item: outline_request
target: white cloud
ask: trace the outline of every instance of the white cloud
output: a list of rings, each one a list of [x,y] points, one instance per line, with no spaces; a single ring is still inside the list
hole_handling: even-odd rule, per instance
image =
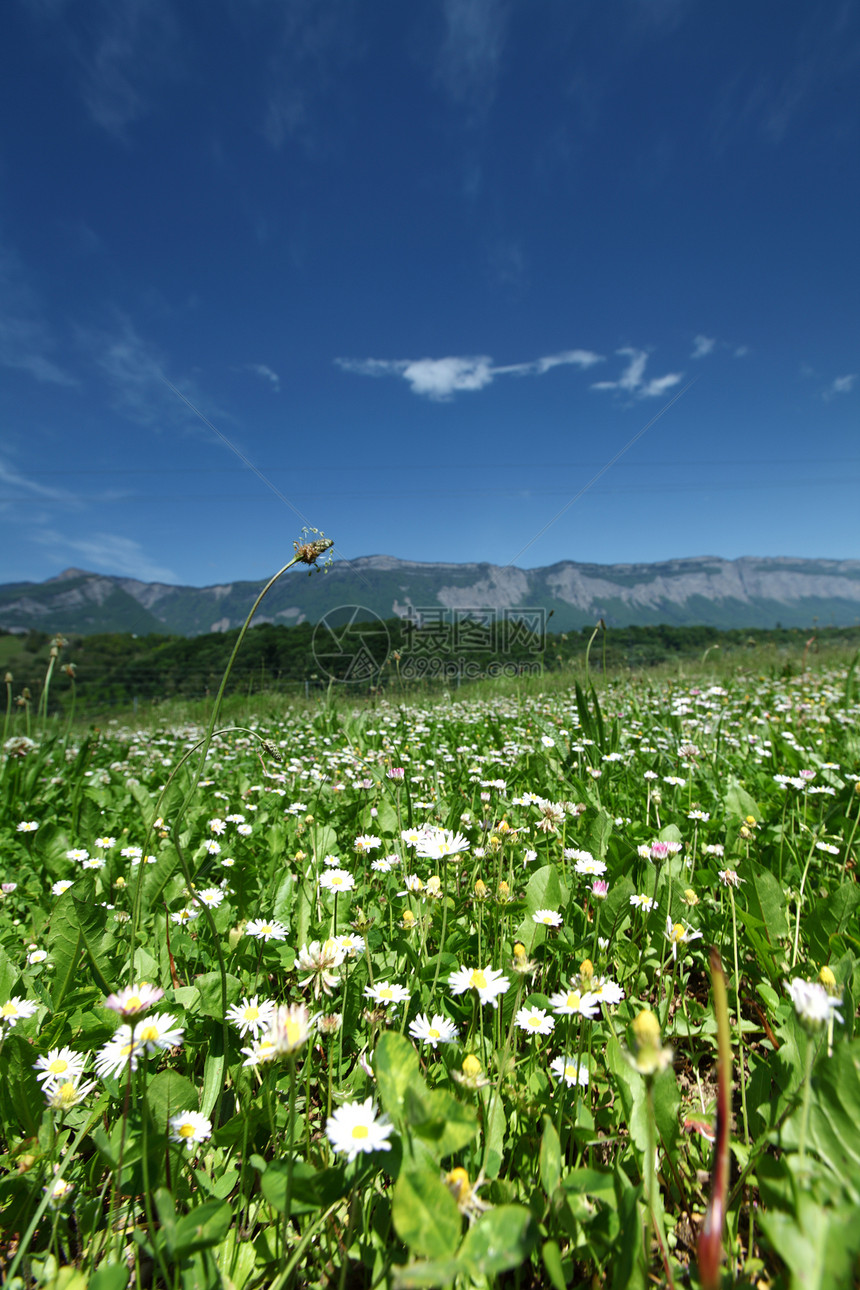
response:
[[[601,361],[602,357],[589,351],[575,349],[517,364],[495,365],[489,356],[450,356],[438,359],[425,358],[418,360],[336,359],[336,363],[343,371],[376,377],[391,375],[402,377],[410,386],[414,393],[439,401],[450,399],[455,393],[480,390],[491,384],[500,375],[542,375],[556,367],[570,365],[586,369]]]
[[[32,535],[37,542],[48,549],[60,563],[66,564],[72,555],[79,557],[88,570],[137,578],[143,581],[178,582],[177,575],[170,569],[151,560],[137,541],[113,534],[98,532],[86,537],[68,537],[52,529],[37,530]]]
[[[28,282],[26,270],[15,252],[7,247],[0,246],[0,356],[0,365],[10,369],[25,372],[41,383],[72,387],[79,385],[76,378],[62,368],[52,357],[57,345],[53,334],[45,320],[40,299]]]
[[[683,378],[683,373],[670,373],[644,382],[644,374],[648,359],[646,352],[629,347],[625,347],[616,351],[620,355],[628,358],[628,363],[617,380],[594,383],[591,388],[597,390],[617,390],[641,398],[659,397],[669,389],[680,383]]]
[[[275,392],[280,392],[280,376],[265,364],[247,364],[245,369],[251,372],[270,382]]]
[[[750,347],[746,345],[737,345],[733,351],[733,357],[738,358],[743,358],[748,356],[751,352]]]
[[[509,17],[510,7],[504,0],[444,0],[445,37],[437,63],[437,75],[451,98],[458,102],[465,102],[482,112],[491,104],[500,70]]]
[[[691,359],[699,359],[711,354],[714,349],[716,343],[715,338],[711,338],[699,333],[694,339]]]
[[[101,4],[90,45],[84,49],[77,31],[70,42],[77,54],[81,72],[83,98],[94,121],[111,134],[122,138],[128,126],[148,113],[158,101],[158,91],[167,77],[175,75],[178,32],[169,4],[160,0],[111,0]]]
[[[645,384],[639,392],[640,397],[660,397],[670,389],[678,385],[683,378],[683,373],[670,373],[661,377],[652,379]]]
[[[307,151],[316,152],[327,147],[326,128],[321,124],[320,102],[339,93],[345,69],[366,52],[366,35],[362,21],[364,10],[351,0],[288,0],[270,0],[256,5],[257,19],[268,25],[268,40],[271,50],[264,83],[265,105],[262,132],[268,143],[277,151],[289,142],[299,142]],[[241,30],[247,23],[247,4],[233,5],[234,19]]]
[[[34,496],[49,500],[68,502],[74,500],[69,493],[65,490],[41,484],[37,481],[29,478],[4,460],[0,458],[0,483],[8,487],[21,490]]]
[[[829,399],[838,394],[846,394],[852,392],[858,375],[856,374],[848,374],[835,378],[830,385],[823,393],[824,399]]]

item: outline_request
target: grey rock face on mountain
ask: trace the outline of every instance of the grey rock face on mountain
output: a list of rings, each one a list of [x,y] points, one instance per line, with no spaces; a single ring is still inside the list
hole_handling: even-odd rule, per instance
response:
[[[315,623],[339,607],[354,606],[382,618],[438,616],[443,611],[463,619],[472,609],[513,614],[539,609],[552,612],[553,630],[577,629],[604,619],[611,626],[669,623],[748,628],[775,626],[850,625],[860,621],[860,561],[780,557],[727,559],[716,557],[675,559],[659,563],[600,565],[567,561],[531,570],[485,564],[429,563],[376,555],[336,563],[327,573],[308,578],[288,575],[270,592],[256,621],[294,625],[306,621]],[[45,582],[0,585],[0,626],[8,630],[154,632],[193,635],[241,626],[260,588],[258,583],[240,582],[200,588],[184,587],[69,569]]]

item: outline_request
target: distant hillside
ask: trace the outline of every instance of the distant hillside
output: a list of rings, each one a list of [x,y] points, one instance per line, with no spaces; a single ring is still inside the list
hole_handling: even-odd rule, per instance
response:
[[[714,557],[679,559],[653,564],[584,565],[569,561],[531,570],[485,564],[421,563],[388,556],[371,556],[335,563],[329,571],[309,578],[288,573],[268,596],[258,621],[286,625],[317,622],[333,608],[353,604],[381,618],[428,618],[445,609],[463,618],[466,611],[492,610],[512,616],[532,610],[553,611],[552,630],[577,630],[602,618],[611,627],[669,624],[730,628],[809,627],[813,624],[847,626],[860,622],[860,561],[745,557],[732,561]],[[0,584],[0,629],[90,634],[107,632],[154,633],[190,636],[227,631],[242,624],[261,584],[238,582],[201,588],[175,586],[70,569],[42,583]]]

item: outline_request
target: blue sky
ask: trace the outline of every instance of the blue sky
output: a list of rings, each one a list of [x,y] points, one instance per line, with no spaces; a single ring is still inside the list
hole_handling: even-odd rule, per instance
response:
[[[860,10],[851,3],[707,3],[691,0],[272,0],[12,0],[4,6],[0,95],[0,580],[42,580],[69,566],[194,585],[263,578],[280,565],[304,521],[326,531],[344,558],[386,552],[403,558],[545,565],[564,559],[609,563],[711,554],[860,557],[860,337],[857,324],[860,271]]]

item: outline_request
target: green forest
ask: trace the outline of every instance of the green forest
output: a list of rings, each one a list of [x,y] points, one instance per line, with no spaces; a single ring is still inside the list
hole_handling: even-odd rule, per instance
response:
[[[466,683],[492,676],[512,677],[583,671],[587,660],[591,671],[639,671],[677,660],[700,660],[707,654],[716,662],[767,651],[767,663],[787,675],[802,668],[807,655],[839,650],[852,651],[860,647],[860,628],[725,630],[702,626],[635,626],[604,630],[601,624],[572,633],[532,632],[520,623],[442,622],[418,628],[399,618],[289,627],[264,624],[249,629],[231,673],[229,692],[249,694],[268,692],[312,695],[338,682],[356,694]],[[49,711],[66,713],[74,694],[79,714],[175,699],[199,699],[215,693],[240,632],[235,630],[193,637],[115,633],[63,638],[40,632],[0,634],[0,667],[6,675],[7,703],[39,703],[50,667]]]

